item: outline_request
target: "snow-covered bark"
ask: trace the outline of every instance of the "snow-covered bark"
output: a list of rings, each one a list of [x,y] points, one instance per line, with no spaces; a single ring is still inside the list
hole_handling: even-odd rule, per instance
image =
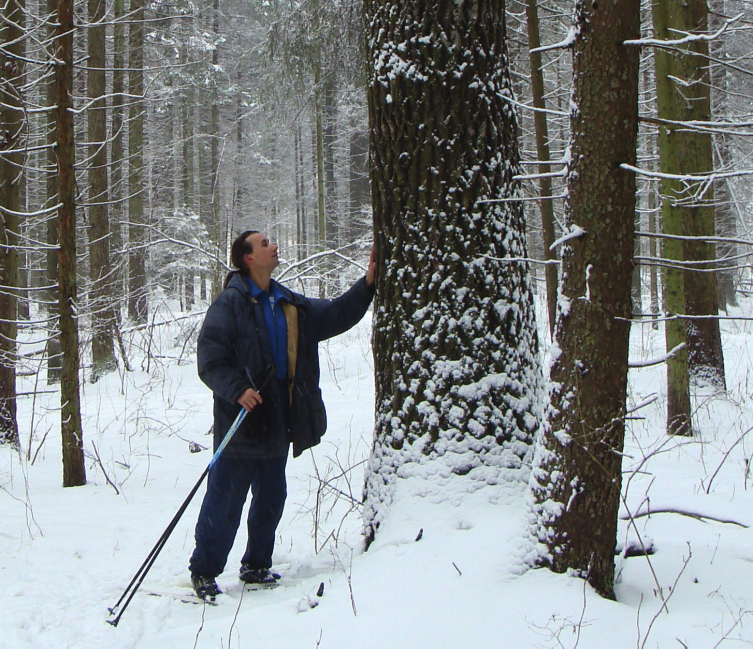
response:
[[[370,171],[379,272],[375,312],[374,346],[376,381],[375,440],[365,485],[367,539],[372,538],[384,516],[397,479],[415,474],[466,475],[482,484],[498,482],[504,470],[521,466],[538,426],[540,370],[532,291],[529,279],[522,207],[515,175],[518,171],[518,154],[505,43],[504,5],[501,1],[419,2],[368,0],[366,6],[371,157]]]
[[[621,43],[639,35],[639,0],[616,3],[594,3],[589,1],[577,2],[573,68],[574,92],[571,108],[571,150],[567,179],[566,229],[574,234],[564,243],[555,340],[552,356],[549,422],[537,448],[531,479],[534,502],[532,522],[540,553],[531,560],[559,572],[572,569],[586,578],[604,596],[613,597],[614,553],[620,495],[631,309],[636,181],[633,173],[620,167],[635,162],[638,118],[638,49]]]

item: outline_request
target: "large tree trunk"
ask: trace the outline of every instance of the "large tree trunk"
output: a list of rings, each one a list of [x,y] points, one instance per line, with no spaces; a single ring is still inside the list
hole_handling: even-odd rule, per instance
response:
[[[494,482],[503,470],[521,467],[538,425],[540,376],[533,296],[530,281],[519,184],[512,178],[519,170],[515,114],[505,98],[511,96],[503,2],[480,0],[462,3],[383,0],[366,0],[369,67],[368,97],[371,153],[370,171],[379,274],[375,307],[374,347],[376,382],[376,421],[374,445],[365,487],[365,526],[370,541],[384,518],[398,477],[411,474],[411,465],[429,463],[441,474],[483,476],[481,483]]]
[[[614,599],[614,554],[620,497],[630,329],[636,183],[634,174],[619,165],[635,165],[638,121],[638,48],[623,46],[623,41],[640,37],[640,1],[633,0],[617,3],[579,0],[576,6],[576,24],[573,65],[574,91],[571,113],[571,159],[567,173],[568,197],[565,228],[574,236],[563,246],[562,281],[555,337],[558,350],[551,369],[551,417],[536,456],[532,478],[537,518],[535,533],[543,547],[540,562],[558,573],[572,570],[584,577],[600,594]]]
[[[143,100],[144,92],[143,63],[144,29],[144,0],[131,0],[130,8],[129,39],[129,136],[128,175],[129,239],[129,277],[128,314],[135,322],[144,323],[148,315],[148,305],[146,285],[146,234],[144,210],[144,163],[143,159],[144,137],[144,121],[145,105]]]
[[[73,0],[58,0],[57,20],[58,32],[55,70],[57,94],[57,110],[58,198],[60,206],[58,213],[58,228],[59,250],[58,256],[59,314],[62,355],[61,382],[61,421],[63,480],[63,487],[78,486],[86,483],[79,395],[79,343],[77,319],[76,250],[76,193],[74,131],[72,105],[73,63],[73,39],[74,25]]]
[[[19,441],[16,413],[16,372],[17,294],[14,289],[18,286],[18,256],[16,248],[19,223],[18,214],[21,210],[21,190],[24,171],[24,154],[25,123],[21,90],[23,84],[23,28],[25,20],[23,1],[6,4],[4,20],[0,24],[0,125],[0,347],[0,444],[9,443],[18,447]]]
[[[114,283],[114,275],[110,260],[110,235],[107,160],[106,102],[104,98],[106,91],[106,52],[104,19],[105,15],[105,0],[89,0],[88,55],[88,94],[92,103],[87,113],[89,148],[89,206],[90,292],[92,335],[92,381],[96,381],[102,375],[115,369],[116,365],[114,353],[113,336],[114,319],[111,304],[112,287]]]

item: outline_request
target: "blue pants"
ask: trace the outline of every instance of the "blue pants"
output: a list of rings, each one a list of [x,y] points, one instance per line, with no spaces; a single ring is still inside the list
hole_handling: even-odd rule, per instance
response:
[[[287,492],[285,470],[287,457],[256,459],[219,456],[209,473],[207,489],[200,511],[195,531],[196,546],[189,564],[190,572],[206,577],[215,577],[222,573],[233,545],[249,489],[253,492],[247,520],[248,542],[241,562],[254,569],[271,568],[276,529],[282,515]]]

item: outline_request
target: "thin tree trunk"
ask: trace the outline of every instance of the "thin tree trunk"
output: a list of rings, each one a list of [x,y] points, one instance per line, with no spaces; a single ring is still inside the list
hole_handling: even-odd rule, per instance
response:
[[[236,145],[234,171],[233,209],[231,215],[231,222],[227,224],[227,231],[235,236],[235,224],[239,223],[247,211],[247,172],[245,164],[246,159],[245,130],[246,120],[245,116],[246,108],[243,101],[243,96],[239,93],[236,99],[236,110],[235,133]],[[242,72],[239,68],[236,83],[241,88],[244,81]],[[227,255],[223,255],[224,260]]]
[[[656,265],[652,264],[649,271],[650,301],[650,313],[656,318],[660,316],[659,301],[659,273]],[[648,195],[648,207],[649,211],[648,224],[649,233],[658,233],[656,203],[656,195],[654,191],[650,191]],[[657,239],[652,236],[649,240],[649,256],[654,259],[658,257],[658,252]],[[658,330],[658,322],[654,322],[653,328]]]
[[[44,294],[51,320],[46,348],[47,362],[47,383],[51,385],[59,383],[61,376],[62,356],[59,326],[59,308],[52,306],[58,303],[57,283],[58,279],[58,218],[47,218],[46,241],[48,245],[45,262],[47,285],[54,287]],[[50,110],[47,114],[46,132],[47,156],[46,160],[47,170],[45,178],[47,206],[51,207],[57,203],[58,181],[58,160],[56,152],[57,142],[57,113]],[[56,107],[56,79],[53,75],[46,85],[46,102],[49,107]],[[41,0],[47,13],[51,16],[55,15],[57,8],[57,0]],[[49,25],[47,36],[52,39],[57,35],[54,25]]]
[[[315,77],[315,90],[314,94],[315,110],[315,160],[318,228],[318,242],[319,252],[327,249],[326,203],[324,158],[323,113],[323,92],[321,88],[321,70],[317,66]],[[319,298],[325,298],[327,293],[327,281],[320,276],[319,283]]]
[[[713,316],[709,318],[697,318],[687,322],[689,376],[695,384],[712,386],[722,390],[727,389],[718,316],[718,299],[716,273],[686,271],[685,280],[686,313],[690,315]],[[711,89],[709,65],[709,42],[701,39],[690,47],[691,54],[672,58],[677,67],[677,77],[689,83],[682,83],[684,115],[682,119],[695,122],[708,122],[711,118]],[[690,211],[685,214],[685,234],[697,238],[686,241],[685,249],[686,261],[699,262],[695,267],[701,271],[717,267],[715,244],[702,241],[703,237],[715,237],[715,205],[712,185],[704,195],[699,184],[690,191],[700,193],[691,200]],[[673,135],[681,141],[683,173],[706,174],[714,171],[711,133],[678,131]],[[708,6],[706,0],[691,0],[678,12],[684,19],[680,29],[706,35],[708,29]]]
[[[129,213],[129,291],[128,308],[129,316],[136,322],[141,323],[146,322],[148,314],[148,305],[146,285],[146,235],[144,209],[144,165],[143,161],[145,104],[143,100],[144,92],[143,63],[144,29],[144,0],[131,0],[129,31],[129,90],[130,98],[128,138],[129,146],[129,180],[128,185],[129,197],[128,201]]]
[[[9,443],[18,448],[19,440],[16,412],[16,345],[18,301],[15,289],[18,285],[18,255],[16,247],[19,222],[18,214],[21,210],[21,191],[25,162],[23,153],[26,130],[21,92],[23,84],[23,28],[25,21],[23,1],[6,4],[6,14],[0,26],[0,103],[0,244],[0,343],[0,444]]]
[[[222,289],[222,285],[224,278],[223,265],[219,262],[225,255],[223,241],[227,240],[227,235],[223,236],[224,228],[221,216],[220,203],[219,171],[220,163],[220,122],[218,82],[216,78],[212,86],[211,99],[210,131],[211,153],[211,170],[210,174],[211,184],[211,205],[209,233],[213,252],[218,260],[211,271],[212,300],[216,299]],[[218,39],[220,34],[220,25],[219,21],[220,11],[219,0],[213,0],[212,6],[213,12],[213,17],[212,21],[214,34]],[[212,52],[212,62],[215,69],[220,68],[219,46],[215,46]]]
[[[678,350],[667,364],[667,430],[669,434],[692,435],[690,381],[692,374],[723,387],[724,379],[718,321],[713,319],[694,319],[689,326],[683,318],[667,321],[665,329],[667,351]],[[706,41],[696,41],[680,46],[679,53],[657,49],[655,56],[658,116],[662,119],[677,122],[709,119],[708,45]],[[667,235],[714,236],[713,199],[709,194],[698,196],[699,185],[664,177],[661,182],[663,231]],[[712,172],[711,135],[663,123],[659,130],[660,171],[674,176]],[[713,274],[669,267],[664,270],[665,311],[670,315],[717,315],[716,285]],[[685,3],[662,0],[652,7],[655,37],[665,40],[675,40],[678,33],[705,32],[707,11],[705,0],[691,0]],[[701,242],[683,242],[666,238],[663,242],[663,256],[672,260],[702,261],[714,258],[713,244]]]
[[[583,577],[603,596],[614,599],[614,561],[621,482],[621,461],[624,442],[633,261],[636,182],[634,174],[620,168],[624,164],[635,165],[638,127],[639,48],[622,46],[623,41],[640,37],[640,0],[594,3],[589,0],[577,0],[573,64],[574,88],[571,113],[571,156],[567,176],[566,228],[574,235],[562,248],[562,283],[555,337],[559,352],[551,363],[551,416],[534,461],[532,484],[536,505],[535,535],[546,548],[539,562],[557,572],[573,571]]]
[[[326,203],[326,238],[330,247],[336,247],[339,243],[339,219],[336,213],[337,205],[337,190],[335,172],[336,156],[335,152],[337,125],[336,87],[334,72],[328,71],[324,92],[324,112],[323,135]]]
[[[301,127],[299,122],[297,122],[294,134],[294,166],[295,186],[296,208],[296,240],[297,258],[302,258],[304,253],[303,249],[305,236],[304,231],[305,225],[304,218],[305,210],[303,202],[304,198],[304,186],[302,180],[303,170],[302,165],[303,161],[302,156],[302,142]]]
[[[79,341],[77,320],[76,249],[76,193],[74,130],[72,107],[74,14],[73,9],[73,0],[58,0],[57,22],[58,26],[58,46],[55,65],[57,96],[57,112],[58,198],[60,205],[58,213],[58,237],[59,241],[58,272],[61,346],[62,350],[61,389],[61,421],[63,480],[63,487],[78,486],[86,483],[79,395]]]
[[[526,11],[528,31],[532,102],[535,108],[534,117],[535,137],[538,161],[538,174],[547,174],[551,172],[548,128],[546,114],[545,92],[541,53],[533,51],[541,46],[537,0],[526,0]],[[556,259],[556,253],[551,247],[555,240],[555,222],[551,178],[543,175],[539,180],[539,191],[541,199],[539,203],[542,225],[542,235],[545,260],[552,261]],[[554,334],[556,315],[558,276],[557,266],[551,262],[545,269],[548,315],[550,335]]]
[[[126,61],[126,33],[123,19],[125,12],[125,0],[114,0],[113,11],[113,56],[111,126],[112,131],[110,175],[111,221],[111,251],[117,251],[111,284],[113,311],[116,327],[121,318],[120,305],[125,294],[125,265],[123,226],[125,210],[124,201],[125,194],[124,187],[124,97],[126,77],[125,73]]]
[[[364,208],[368,207],[370,199],[368,176],[368,134],[361,129],[357,124],[352,124],[349,148],[349,200],[350,230],[347,241],[351,241],[365,235],[364,220]]]
[[[682,319],[670,319],[665,324],[666,351],[674,351],[673,355],[667,362],[667,432],[672,434],[692,435],[686,327]],[[675,99],[668,76],[673,72],[672,59],[674,55],[657,49],[654,53],[658,116],[664,119],[673,119],[682,115],[676,115]],[[682,191],[677,182],[667,178],[662,180],[660,190],[662,198],[662,226],[664,234],[674,236],[683,234],[683,218],[674,198]],[[683,270],[668,265],[663,270],[663,292],[664,310],[667,315],[672,316],[685,313],[685,288]],[[662,125],[659,129],[658,143],[660,162],[660,171],[664,173],[675,173],[680,167],[680,156],[677,146],[677,138],[673,138],[671,129]],[[670,13],[671,2],[664,0],[653,5],[653,18],[654,32],[657,38],[670,39],[673,35],[669,30],[671,24]],[[671,238],[662,239],[662,256],[667,259],[681,261],[684,257],[684,250],[681,241]]]
[[[105,14],[105,0],[89,0],[88,55],[87,75],[88,93],[91,104],[87,113],[89,149],[89,201],[88,214],[89,218],[90,262],[89,266],[91,287],[90,292],[92,331],[92,382],[116,368],[113,339],[114,320],[111,305],[111,290],[114,280],[110,259],[110,238],[106,112],[106,46],[104,18]]]

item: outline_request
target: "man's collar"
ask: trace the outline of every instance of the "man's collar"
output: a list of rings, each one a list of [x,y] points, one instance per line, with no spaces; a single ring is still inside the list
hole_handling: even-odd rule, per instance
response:
[[[258,287],[252,279],[248,276],[246,276],[249,284],[252,297],[257,300],[265,294],[271,293],[275,300],[282,299],[287,299],[287,295],[282,290],[281,286],[275,280],[270,280],[270,291],[265,291]]]

